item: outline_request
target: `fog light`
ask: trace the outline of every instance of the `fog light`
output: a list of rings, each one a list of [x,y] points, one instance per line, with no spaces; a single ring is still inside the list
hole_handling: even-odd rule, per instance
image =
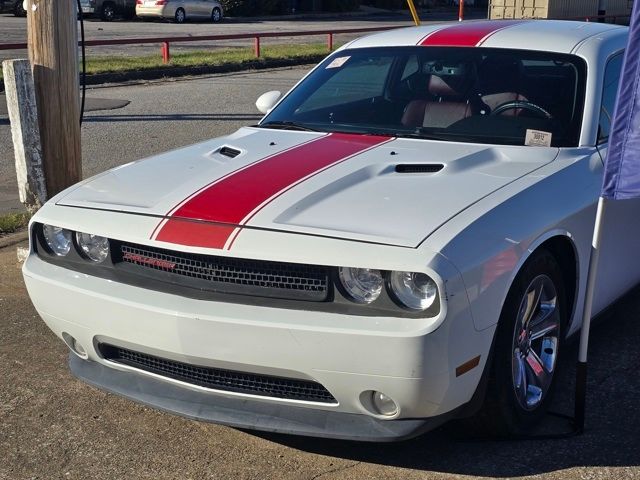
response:
[[[64,331],[62,334],[63,339],[67,345],[75,354],[84,359],[88,359],[88,355],[85,348],[73,337]]]
[[[372,394],[372,404],[379,414],[386,416],[393,416],[398,412],[398,408],[396,404],[390,397],[386,395],[381,392],[374,391]]]

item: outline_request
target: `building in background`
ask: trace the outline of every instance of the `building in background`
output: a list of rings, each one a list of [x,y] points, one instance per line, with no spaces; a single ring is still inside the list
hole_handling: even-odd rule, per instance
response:
[[[491,0],[489,6],[489,16],[494,19],[513,18],[560,18],[583,17],[599,15],[603,11],[608,15],[630,15],[634,0],[518,0]]]

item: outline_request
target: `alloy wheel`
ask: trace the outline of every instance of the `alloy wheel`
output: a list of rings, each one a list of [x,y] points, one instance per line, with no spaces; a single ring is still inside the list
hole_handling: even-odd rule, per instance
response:
[[[556,287],[550,277],[544,274],[536,277],[530,282],[521,301],[513,336],[512,351],[512,379],[517,401],[524,410],[530,411],[535,409],[541,404],[551,385],[557,362],[561,318]]]

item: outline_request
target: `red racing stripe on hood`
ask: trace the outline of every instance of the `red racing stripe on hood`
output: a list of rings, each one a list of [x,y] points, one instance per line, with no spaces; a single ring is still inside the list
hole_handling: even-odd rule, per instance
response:
[[[521,20],[496,20],[492,21],[479,21],[461,22],[453,26],[437,30],[428,35],[420,41],[420,45],[425,46],[461,46],[468,47],[479,46],[491,36],[497,32],[524,22]]]
[[[308,178],[326,169],[390,140],[390,137],[336,133],[332,133],[256,162],[206,187],[187,200],[183,202],[169,214],[169,218],[161,223],[155,240],[177,244],[222,249],[231,238],[236,227],[244,225],[252,216],[278,196]]]

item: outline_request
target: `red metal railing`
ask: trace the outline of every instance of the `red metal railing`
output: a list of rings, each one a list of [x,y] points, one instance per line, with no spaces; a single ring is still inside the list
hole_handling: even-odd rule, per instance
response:
[[[254,43],[254,53],[258,59],[261,55],[261,39],[266,38],[313,36],[327,35],[327,47],[329,51],[333,50],[334,42],[334,35],[342,34],[365,33],[384,31],[403,27],[393,26],[343,29],[282,32],[265,32],[246,34],[209,35],[201,36],[130,38],[95,40],[85,40],[85,46],[141,45],[146,44],[160,44],[163,63],[170,63],[170,43],[176,43],[253,39]],[[27,43],[15,43],[11,44],[0,44],[0,50],[20,50],[27,49]]]

